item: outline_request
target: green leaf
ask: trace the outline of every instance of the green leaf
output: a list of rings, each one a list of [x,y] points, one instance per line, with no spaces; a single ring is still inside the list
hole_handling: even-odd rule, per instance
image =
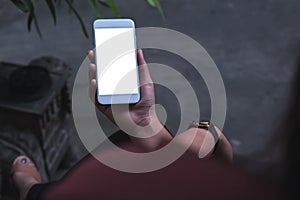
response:
[[[164,12],[159,1],[160,0],[153,0],[156,8],[157,8],[164,21],[166,20]]]
[[[149,5],[153,7],[156,7],[154,0],[146,0]]]
[[[68,5],[71,11],[74,13],[80,24],[83,32],[84,34],[87,38],[89,37],[84,23],[81,17],[74,7],[73,6],[72,2],[74,1],[71,0],[66,0],[66,2]]]
[[[42,34],[40,29],[39,26],[38,21],[36,17],[33,13],[30,13],[27,20],[27,27],[29,32],[31,32],[31,26],[33,21],[35,26],[35,27],[40,38],[42,38]]]
[[[27,21],[27,27],[28,31],[31,31],[31,25],[33,20],[35,16],[34,11],[34,7],[31,1],[32,0],[26,0],[26,3],[28,10],[29,13]]]
[[[40,29],[39,26],[37,18],[34,16],[34,21],[35,27],[40,38],[42,39],[42,34]]]
[[[31,26],[34,16],[35,15],[31,12],[28,17],[27,20],[27,28],[30,33],[31,30]]]
[[[56,24],[56,13],[54,5],[52,1],[53,0],[46,0],[46,2],[50,10],[53,20],[54,24]]]
[[[118,11],[114,2],[114,0],[108,0],[108,4],[113,13],[116,18],[120,18],[121,16]]]
[[[110,7],[109,4],[104,1],[100,0],[98,0],[98,3],[105,7],[109,8]]]
[[[27,25],[28,31],[31,31],[31,26],[33,21],[35,25],[35,27],[40,38],[42,38],[42,34],[39,27],[38,21],[35,15],[34,8],[34,6],[32,2],[30,1],[32,0],[26,0],[26,1],[28,8],[29,13],[30,11],[27,21]]]
[[[13,4],[16,4],[14,5],[18,7],[16,8],[19,8],[22,12],[26,12],[25,13],[29,11],[29,9],[27,3],[22,1],[23,0],[11,0]]]
[[[88,1],[90,5],[97,17],[98,18],[103,18],[103,17],[98,6],[96,2],[96,0],[88,0]]]
[[[61,4],[61,1],[63,0],[54,0],[55,4],[58,6],[62,5]]]
[[[164,21],[166,20],[164,12],[160,3],[159,0],[146,0],[148,4],[152,7],[157,8],[157,9],[159,12]]]

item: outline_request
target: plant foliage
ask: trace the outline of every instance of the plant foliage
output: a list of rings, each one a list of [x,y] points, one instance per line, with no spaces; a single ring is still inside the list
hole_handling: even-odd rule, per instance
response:
[[[11,0],[12,3],[20,10],[28,15],[27,20],[27,25],[28,31],[32,31],[32,24],[34,24],[36,30],[39,36],[42,37],[41,31],[39,27],[38,19],[35,13],[35,4],[37,0]],[[83,33],[88,38],[88,33],[86,27],[82,18],[80,14],[77,10],[74,5],[74,0],[45,0],[45,2],[48,7],[55,26],[57,21],[56,8],[63,2],[67,4],[70,10],[75,16],[79,22]],[[116,18],[120,18],[121,16],[114,1],[115,0],[88,0],[87,2],[93,11],[97,18],[103,18],[100,8],[109,8],[112,12]],[[164,21],[165,21],[165,16],[161,5],[159,0],[145,0],[149,6],[157,9]]]

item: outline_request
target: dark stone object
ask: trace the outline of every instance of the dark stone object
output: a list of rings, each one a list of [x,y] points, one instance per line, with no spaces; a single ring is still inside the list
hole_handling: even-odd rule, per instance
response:
[[[55,177],[61,166],[71,166],[80,158],[73,152],[77,150],[72,145],[75,131],[71,116],[71,103],[69,91],[69,81],[70,69],[65,63],[57,58],[49,57],[42,57],[31,61],[28,66],[9,63],[0,62],[0,89],[1,93],[0,98],[0,164],[2,167],[2,188],[0,189],[2,197],[9,198],[16,196],[9,180],[9,171],[12,163],[15,158],[20,155],[27,155],[33,160],[42,177],[45,182],[51,180]]]
[[[36,66],[29,66],[25,67],[22,67],[17,69],[13,72],[12,73],[9,79],[10,89],[11,93],[17,100],[22,101],[31,101],[39,99],[43,97],[48,93],[50,88],[52,84],[50,76],[48,70],[42,67]]]

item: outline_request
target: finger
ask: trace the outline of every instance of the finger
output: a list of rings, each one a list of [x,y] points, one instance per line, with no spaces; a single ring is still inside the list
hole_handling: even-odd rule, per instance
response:
[[[89,93],[90,99],[91,99],[93,103],[95,103],[95,99],[96,89],[96,80],[94,79],[93,78],[90,82],[89,89]]]
[[[217,159],[225,161],[230,162],[233,160],[232,150],[232,146],[231,145],[227,139],[221,131],[216,127],[215,127],[218,133],[219,137],[219,143],[215,152],[215,156]]]
[[[111,110],[109,108],[111,107],[109,106],[102,105],[97,102],[96,101],[96,81],[97,80],[93,79],[90,81],[89,90],[89,95],[92,102],[96,105],[99,110],[107,115],[112,115]]]
[[[94,64],[90,64],[89,67],[89,81],[91,81],[91,80],[96,78],[96,65]]]
[[[137,52],[137,56],[139,67],[140,82],[141,86],[145,85],[146,84],[152,83],[152,81],[149,71],[148,66],[144,58],[143,53],[141,49],[140,48]]]
[[[88,57],[91,63],[95,63],[94,51],[93,50],[89,50],[88,53]]]
[[[97,101],[96,103],[96,81],[97,80],[93,79],[90,81],[89,90],[89,95],[91,100],[97,107],[100,111],[105,112],[107,111],[105,110],[107,110],[109,106],[100,105]]]

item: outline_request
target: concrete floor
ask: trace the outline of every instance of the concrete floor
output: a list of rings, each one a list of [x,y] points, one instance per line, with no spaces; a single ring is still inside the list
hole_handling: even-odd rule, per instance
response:
[[[179,0],[173,1],[161,0],[167,19],[165,27],[179,31],[191,37],[202,44],[217,64],[223,78],[227,94],[227,114],[226,121],[223,131],[232,143],[236,162],[240,165],[251,170],[261,170],[265,159],[272,155],[267,154],[259,158],[253,155],[264,147],[269,138],[275,133],[281,122],[288,100],[290,84],[295,68],[300,36],[300,27],[297,20],[300,16],[300,2],[296,0],[266,0],[262,1],[230,0]],[[48,10],[40,0],[40,7],[37,11],[44,39],[40,40],[35,30],[30,33],[27,32],[25,15],[14,8],[10,2],[0,4],[0,60],[8,62],[27,63],[34,58],[44,55],[56,56],[64,60],[75,69],[79,67],[86,55],[87,50],[93,48],[92,29],[92,22],[95,17],[85,1],[80,1],[76,6],[83,17],[91,38],[85,38],[75,17],[67,12],[66,6],[62,6],[58,11],[58,21],[55,27],[52,22]],[[123,1],[119,0],[115,2],[122,15],[134,19],[138,27],[154,26],[156,27],[165,26],[157,10],[149,8],[145,2],[139,0]],[[146,50],[146,57],[149,62],[155,62],[169,65],[176,69],[181,67],[188,68],[189,64],[181,58],[170,53],[156,50]],[[192,83],[198,85],[201,98],[201,116],[210,117],[210,102],[207,90],[200,80],[195,80],[191,74],[186,73]],[[175,101],[169,101],[171,109],[167,109],[169,116],[177,116],[178,106]],[[170,117],[168,123],[171,130],[178,122],[176,117]],[[163,89],[158,89],[157,97],[160,102],[165,100]],[[103,16],[112,17],[111,12],[107,9],[103,9]],[[155,70],[151,73],[155,77]]]

